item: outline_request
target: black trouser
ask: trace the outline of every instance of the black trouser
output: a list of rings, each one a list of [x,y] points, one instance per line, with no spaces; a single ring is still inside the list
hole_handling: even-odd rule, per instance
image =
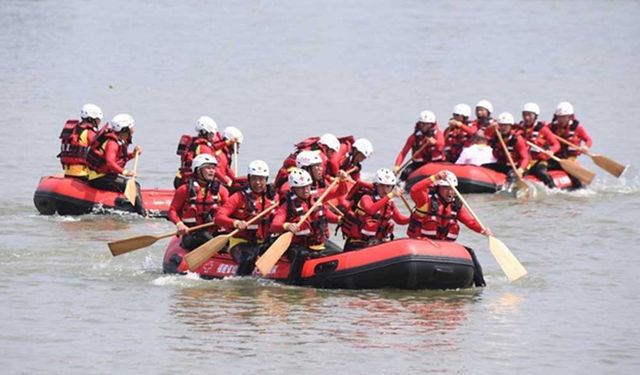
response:
[[[581,181],[573,176],[567,173],[572,183],[573,187],[573,189],[578,189],[583,187],[583,185]],[[563,170],[559,163],[555,160],[551,159],[553,160],[549,160],[548,165],[548,170]]]
[[[486,286],[485,280],[484,280],[482,268],[477,258],[473,249],[469,248],[470,247],[465,247],[465,248],[469,253],[472,259],[474,270],[474,285],[477,287],[482,287]]]
[[[89,185],[97,189],[106,190],[112,191],[120,193],[124,193],[125,191],[127,182],[129,179],[123,176],[115,174],[109,174],[102,177],[97,178],[89,181]],[[135,182],[136,188],[136,196],[134,208],[137,213],[144,215],[145,211],[143,206],[140,189],[140,186],[137,181]]]
[[[552,178],[548,173],[547,161],[539,160],[527,171],[527,174],[530,174],[536,177],[546,185],[551,188],[555,188],[555,184]]]
[[[489,164],[485,164],[481,165],[482,167],[490,169],[504,174],[507,175],[507,183],[510,184],[514,182],[515,180],[515,173],[513,169],[510,165],[499,163],[487,163]]]
[[[214,237],[212,233],[206,230],[200,230],[192,233],[188,233],[182,236],[181,242],[181,246],[185,249],[190,251],[198,247],[206,242],[210,240]]]
[[[344,252],[362,249],[367,247],[376,245],[386,241],[383,241],[378,239],[372,238],[368,240],[357,240],[349,238],[345,241],[343,252]]]
[[[407,180],[411,173],[422,166],[426,164],[426,162],[414,162],[416,161],[409,163],[410,164],[406,167],[404,169],[400,175],[400,180],[405,181]]]
[[[234,246],[230,249],[230,254],[238,265],[238,268],[236,274],[239,276],[248,276],[252,274],[255,267],[255,263],[257,256],[265,251],[266,249],[263,244],[244,242],[245,243],[240,243]]]

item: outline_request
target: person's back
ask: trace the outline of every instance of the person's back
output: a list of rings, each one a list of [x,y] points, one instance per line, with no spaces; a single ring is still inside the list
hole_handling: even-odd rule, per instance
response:
[[[64,171],[65,177],[71,177],[87,179],[89,172],[87,166],[86,157],[88,149],[94,138],[103,116],[102,110],[97,106],[93,104],[85,104],[81,109],[80,120],[71,119],[66,122],[60,135],[61,143],[61,150],[58,155]]]
[[[470,146],[463,149],[455,164],[470,165],[475,165],[479,166],[485,164],[497,162],[493,153],[493,149],[488,144],[487,140],[482,130],[474,135],[473,140],[474,143]]]

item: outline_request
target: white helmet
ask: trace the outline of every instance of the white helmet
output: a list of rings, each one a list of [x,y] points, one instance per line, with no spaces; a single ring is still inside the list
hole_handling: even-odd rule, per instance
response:
[[[101,108],[96,105],[88,103],[88,104],[83,105],[81,109],[80,116],[83,119],[90,118],[98,120],[102,120],[103,118],[103,113],[101,109]]]
[[[572,104],[568,102],[562,102],[557,105],[554,115],[558,116],[569,115],[573,115],[574,113],[574,109]]]
[[[217,133],[218,131],[218,127],[216,123],[211,117],[207,116],[202,116],[198,118],[195,128],[195,131],[199,133],[201,132],[208,133]]]
[[[444,171],[448,174],[446,179],[438,180],[436,181],[435,185],[440,186],[452,186],[457,187],[458,185],[458,181],[456,176],[453,172],[446,170]]]
[[[198,155],[193,159],[192,164],[192,170],[195,172],[197,168],[198,168],[205,164],[213,164],[217,166],[218,162],[216,158],[212,155],[204,153]]]
[[[255,160],[251,162],[250,161],[248,168],[247,174],[250,176],[256,176],[269,177],[269,168],[265,161],[259,160]]]
[[[512,114],[507,112],[502,112],[504,113],[500,113],[497,120],[498,124],[507,124],[512,125],[515,123],[514,118]]]
[[[453,114],[456,115],[460,115],[465,117],[469,117],[471,114],[471,107],[466,104],[462,103],[456,105],[453,110]]]
[[[231,127],[226,127],[223,131],[223,138],[226,139],[231,140],[236,143],[241,144],[243,141],[243,135],[241,131],[235,127],[229,126]]]
[[[288,182],[290,187],[303,187],[308,186],[312,184],[312,179],[310,175],[307,171],[300,169],[296,168],[290,172],[288,178]]]
[[[313,165],[322,163],[322,159],[319,155],[318,151],[304,150],[299,153],[296,157],[296,164],[297,168],[308,167]]]
[[[114,131],[119,132],[123,130],[123,129],[132,128],[136,125],[132,116],[128,114],[116,114],[112,119],[109,124],[110,129]]]
[[[537,117],[540,113],[540,109],[539,106],[535,103],[531,102],[527,102],[529,103],[524,104],[522,111],[523,112],[531,112],[535,114]]]
[[[372,143],[368,140],[364,138],[359,138],[353,143],[352,147],[356,149],[360,152],[366,157],[364,158],[368,158],[372,155],[373,151],[373,148]]]
[[[374,178],[374,183],[378,184],[387,185],[395,185],[397,181],[395,175],[390,170],[385,168],[381,168],[376,171],[375,180]]]
[[[322,135],[318,141],[318,143],[325,145],[331,149],[336,152],[338,152],[340,147],[340,143],[337,137],[331,133],[327,133]]]
[[[476,110],[479,106],[480,107],[487,109],[491,114],[493,111],[493,107],[491,103],[487,100],[480,100],[476,105]]]
[[[436,123],[437,119],[436,120],[436,116],[432,111],[426,110],[420,113],[418,121],[424,123]]]

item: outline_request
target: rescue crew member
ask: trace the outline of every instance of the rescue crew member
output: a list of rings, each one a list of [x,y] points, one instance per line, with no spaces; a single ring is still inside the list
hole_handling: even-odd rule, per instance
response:
[[[574,160],[583,152],[588,151],[592,146],[592,139],[582,124],[576,119],[574,108],[572,104],[568,102],[560,102],[554,113],[554,118],[550,126],[551,132],[581,148],[577,148],[561,143],[560,151],[556,152],[556,156],[560,158]],[[554,160],[549,160],[549,169],[555,170],[562,169],[558,163]],[[569,175],[574,187],[579,188],[584,185],[578,179]]]
[[[234,150],[239,150],[244,138],[242,133],[238,128],[229,126],[224,129],[222,138],[223,142],[220,143],[220,147],[215,151],[215,155],[218,161],[218,167],[216,176],[220,181],[224,183],[226,187],[230,187],[236,183],[236,176],[232,166],[234,154]]]
[[[523,121],[521,121],[518,127],[518,132],[525,140],[535,144],[541,148],[550,151],[555,154],[560,150],[560,144],[546,124],[542,121],[537,121],[540,113],[539,107],[536,103],[530,102],[523,105],[522,115]],[[533,148],[530,148],[530,153],[531,159],[526,173],[536,177],[550,188],[554,188],[555,184],[552,177],[548,174],[548,164],[550,157],[543,152],[539,152]]]
[[[141,154],[142,149],[139,145],[135,147],[133,152],[128,152],[128,148],[132,141],[132,137],[135,130],[135,123],[133,117],[128,114],[118,114],[111,119],[106,130],[95,137],[89,148],[86,159],[89,170],[88,180],[91,186],[98,189],[114,191],[124,193],[128,179],[135,176],[135,172],[124,168],[127,162],[137,154]],[[141,215],[145,214],[141,198],[139,185],[136,181],[137,195],[134,208]]]
[[[469,105],[462,103],[456,105],[453,110],[453,116],[449,121],[448,126],[444,131],[443,137],[444,135],[445,144],[444,148],[445,160],[453,163],[458,159],[464,147],[469,147],[473,142],[472,137],[476,132],[476,128],[470,124],[469,118],[471,113],[471,109]]]
[[[507,112],[503,112],[498,117],[498,130],[515,165],[519,174],[522,176],[530,161],[529,150],[525,141],[513,128],[515,122],[513,115]],[[484,167],[506,174],[510,183],[514,181],[516,176],[497,134],[493,133],[490,143],[496,162],[482,165]]]
[[[477,130],[481,130],[485,131],[485,135],[491,140],[493,133],[497,127],[497,122],[490,116],[493,112],[493,107],[492,103],[485,99],[479,101],[476,105],[475,110],[476,118],[471,124],[472,127]]]
[[[455,164],[470,165],[475,165],[479,166],[484,164],[495,163],[496,159],[493,154],[493,149],[488,145],[488,141],[483,131],[477,131],[472,138],[472,145],[468,147],[464,147],[458,158],[455,162]]]
[[[457,187],[457,178],[451,171],[443,170],[436,174],[420,181],[411,188],[410,194],[415,203],[415,208],[411,214],[407,235],[410,239],[428,238],[434,240],[453,241],[457,239],[460,229],[459,222],[476,232],[488,236],[493,234],[487,226],[484,231],[481,226],[460,200],[451,186]],[[474,275],[475,286],[485,286],[481,267],[472,249],[465,247],[469,252],[473,261],[475,270]]]
[[[295,149],[284,161],[282,166],[276,175],[275,185],[278,189],[288,181],[288,175],[293,169],[297,168],[296,163],[297,155],[303,151],[317,151],[322,160],[323,170],[328,172],[328,165],[330,160],[334,160],[335,168],[339,167],[337,159],[342,146],[340,140],[334,135],[330,133],[326,133],[319,137],[310,137],[296,144]]]
[[[217,162],[216,158],[209,154],[200,154],[193,159],[192,164],[193,173],[186,183],[176,188],[169,210],[168,219],[175,224],[179,235],[182,235],[181,246],[188,250],[192,250],[203,244],[218,234],[224,232],[224,228],[216,226],[190,233],[187,228],[212,221],[220,207],[225,204],[229,197],[227,189],[215,178]]]
[[[198,118],[195,126],[196,136],[192,137],[187,134],[182,135],[176,153],[181,159],[180,167],[174,180],[174,188],[178,188],[182,184],[186,183],[192,172],[191,162],[197,156],[204,153],[214,155],[216,149],[220,148],[222,140],[218,131],[218,126],[214,120],[208,116],[202,116]]]
[[[400,179],[405,181],[412,172],[421,166],[429,162],[443,161],[444,139],[443,135],[437,124],[437,118],[433,112],[427,110],[420,113],[417,123],[415,124],[414,131],[407,139],[404,146],[396,158],[394,168],[394,173],[398,174],[405,158],[409,150],[412,150],[412,156],[411,161],[407,167],[403,170]],[[425,148],[421,147],[426,144]]]
[[[282,199],[273,219],[270,229],[270,233],[281,233],[285,231],[291,231],[294,235],[291,245],[287,251],[287,255],[291,263],[289,281],[294,284],[299,283],[302,266],[306,258],[313,255],[324,255],[328,251],[340,251],[339,247],[329,241],[329,232],[327,214],[325,207],[326,200],[337,198],[342,187],[346,191],[346,180],[348,176],[345,171],[340,171],[338,177],[340,181],[336,190],[329,193],[324,200],[314,211],[305,222],[300,225],[296,224],[300,219],[310,208],[319,196],[311,193],[312,178],[307,171],[300,169],[293,169],[290,174],[288,180],[290,190],[286,196]]]
[[[373,154],[373,144],[367,139],[363,138],[359,138],[349,147],[349,151],[343,156],[339,162],[339,170],[350,171],[354,166],[357,169],[350,173],[351,178],[356,181],[360,180],[362,165],[361,163]]]
[[[66,122],[60,135],[61,143],[61,150],[58,155],[63,168],[65,177],[73,177],[85,180],[88,178],[88,170],[86,160],[88,149],[98,131],[99,125],[103,117],[103,111],[96,105],[88,103],[82,106],[80,113],[81,120],[71,119]]]
[[[397,181],[395,175],[388,169],[382,168],[377,171],[372,185],[362,181],[358,181],[351,190],[347,198],[352,204],[341,223],[342,232],[345,239],[344,251],[355,250],[393,239],[394,222],[400,225],[405,225],[409,223],[409,217],[402,214],[394,204],[393,198],[401,196],[403,192],[402,188],[395,187]]]
[[[229,245],[230,253],[238,265],[237,276],[251,275],[255,266],[255,260],[260,252],[266,250],[263,245],[268,238],[268,233],[274,211],[248,227],[247,221],[274,204],[277,198],[272,184],[268,184],[269,170],[268,166],[263,160],[254,160],[249,164],[247,173],[248,181],[248,186],[232,194],[216,214],[214,222],[230,231],[237,229],[243,230],[231,238]]]
[[[318,151],[313,151],[307,150],[298,154],[296,158],[296,167],[308,172],[312,179],[311,190],[312,195],[317,196],[321,195],[323,193],[333,177],[326,175],[323,167],[322,160]],[[340,184],[334,193],[340,197],[348,194],[348,188],[346,184]],[[283,199],[289,193],[290,185],[286,183],[281,186],[279,192],[279,196]],[[333,212],[329,210],[327,216],[334,222]]]

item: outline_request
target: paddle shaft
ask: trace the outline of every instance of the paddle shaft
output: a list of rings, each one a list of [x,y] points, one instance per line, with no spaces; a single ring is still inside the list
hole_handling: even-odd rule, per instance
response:
[[[461,194],[456,187],[451,184],[448,185],[454,190],[454,191],[463,204],[478,223],[483,230],[484,231],[486,231],[486,227],[485,227],[464,198]]]
[[[403,193],[400,197],[408,211],[411,213],[412,209],[411,206],[404,195]]]
[[[411,158],[401,165],[401,166],[396,174],[396,175],[401,173],[410,163],[415,161],[415,156],[421,152],[428,146],[430,145],[430,144],[427,140],[423,145],[418,148],[414,153],[413,151]]]
[[[210,223],[206,223],[198,225],[193,227],[187,228],[187,233],[189,233],[215,225],[215,223],[213,222],[208,222]],[[174,232],[167,233],[157,236],[156,236],[158,240],[176,235],[180,234],[179,233],[178,231],[174,231]]]
[[[246,222],[247,226],[252,224],[264,216],[269,212],[275,208],[277,208],[279,204],[278,201],[265,209],[261,212]],[[228,234],[224,236],[231,237],[238,233],[243,229],[238,228]]]
[[[556,161],[561,162],[562,160],[551,153],[550,151],[542,149],[541,147],[529,141],[526,141],[529,146],[530,146],[537,150],[535,151],[541,152],[546,154],[551,158]]]
[[[131,202],[131,204],[135,205],[135,198],[137,194],[137,190],[135,187],[135,182],[138,162],[138,158],[139,154],[137,150],[134,153],[134,164],[132,172],[133,172],[133,176],[127,180],[124,193],[126,198]]]
[[[496,129],[496,134],[502,147],[511,166],[515,173],[518,180],[522,180],[522,176],[516,167],[510,152],[509,151],[503,139],[499,129]]]
[[[591,151],[585,150],[583,148],[555,134],[553,134],[555,138],[559,140],[559,141],[577,149],[579,149],[583,151],[589,156],[593,158],[595,155],[590,152]]]

